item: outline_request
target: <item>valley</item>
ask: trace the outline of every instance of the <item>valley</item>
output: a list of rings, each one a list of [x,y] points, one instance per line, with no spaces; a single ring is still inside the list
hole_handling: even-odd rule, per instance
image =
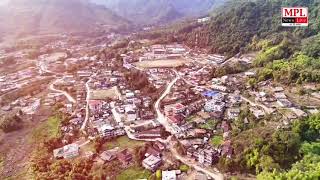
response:
[[[320,54],[319,21],[313,17],[319,17],[320,4],[316,1],[233,1],[196,0],[187,5],[184,1],[106,0],[55,0],[13,0],[8,2],[6,10],[0,12],[0,33],[4,33],[0,50],[0,179],[113,179],[120,180],[143,179],[161,180],[190,179],[268,179],[319,179],[320,155],[319,150],[320,128]],[[283,28],[276,18],[281,19],[278,10],[283,6],[309,6],[310,20],[308,28]],[[0,9],[6,6],[0,3]]]

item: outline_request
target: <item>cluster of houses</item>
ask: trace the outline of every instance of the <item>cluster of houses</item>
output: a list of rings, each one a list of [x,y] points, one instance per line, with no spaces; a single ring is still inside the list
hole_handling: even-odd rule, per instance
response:
[[[301,107],[296,106],[290,101],[285,93],[284,88],[279,86],[272,87],[272,85],[268,82],[263,82],[262,88],[267,86],[266,90],[257,92],[251,91],[248,93],[254,97],[255,97],[255,101],[262,104],[267,108],[268,108],[269,112],[265,112],[265,110],[256,108],[257,107],[251,107],[251,109],[250,109],[256,118],[261,118],[267,113],[273,113],[277,110],[281,111],[281,113],[284,117],[283,123],[284,121],[284,125],[288,125],[291,121],[298,118],[307,116],[307,113],[300,108]]]
[[[255,72],[247,72],[244,76],[228,75],[213,79],[209,75],[214,67],[226,62],[226,58],[217,54],[194,57],[189,53],[187,48],[179,44],[155,45],[149,47],[144,47],[144,53],[140,56],[123,55],[123,66],[127,69],[135,68],[131,62],[150,60],[188,58],[195,60],[180,68],[178,74],[180,78],[172,88],[170,93],[161,102],[161,109],[172,130],[171,134],[177,138],[186,151],[186,156],[197,161],[201,166],[211,166],[218,162],[221,156],[231,158],[233,153],[231,138],[231,123],[240,116],[241,108],[243,101],[239,88],[243,82],[244,78],[254,76]],[[90,90],[88,103],[89,111],[89,135],[109,139],[125,135],[139,139],[165,139],[167,133],[162,125],[157,121],[153,106],[154,101],[151,97],[136,90],[130,89],[125,79],[125,74],[112,68],[114,60],[107,63],[107,68],[88,67],[76,72],[74,76],[70,75],[64,76],[59,83],[64,86],[75,86],[77,103],[73,104],[66,103],[66,111],[74,115],[67,126],[62,127],[62,131],[68,136],[72,136],[75,129],[79,129],[85,118],[87,91],[85,82],[90,78],[88,85]],[[294,106],[288,99],[282,87],[274,87],[270,93],[248,91],[255,97],[255,101],[271,109],[282,108],[289,108],[297,117],[306,116],[305,112]],[[154,172],[163,164],[162,152],[166,148],[164,144],[157,141],[152,146],[148,146],[142,161],[142,167]],[[177,74],[168,68],[153,68],[144,70],[150,82],[157,88],[166,86]],[[97,157],[105,163],[118,159],[125,167],[133,163],[133,156],[130,149],[121,149],[116,148],[104,151]],[[53,151],[54,157],[59,158],[71,158],[79,155],[79,147],[76,143],[72,145],[65,136],[64,141],[66,145]],[[267,112],[260,106],[251,106],[250,110],[257,119],[264,117]],[[162,179],[177,179],[178,171],[162,171]],[[51,93],[45,101],[48,105],[61,101],[59,94]],[[210,141],[214,136],[222,136],[221,145],[213,146]],[[213,127],[204,127],[210,120],[217,124]],[[76,59],[68,59],[67,64],[77,64]],[[96,60],[97,65],[102,67],[104,63]],[[251,59],[241,58],[245,61],[251,62]],[[96,59],[87,57],[90,61]],[[243,123],[249,123],[246,118]]]
[[[162,165],[162,152],[166,149],[165,145],[157,141],[147,146],[142,160],[142,166],[147,169],[154,172]],[[121,150],[117,147],[112,149],[104,151],[98,155],[96,161],[102,161],[103,163],[107,163],[117,159],[117,161],[118,159],[125,168],[134,162],[133,157],[132,151],[128,149],[121,149]]]
[[[173,76],[172,70],[171,72],[170,69],[166,68],[151,68],[149,69],[148,69],[146,73],[147,73],[149,82],[153,84],[156,88],[158,88],[162,87],[168,83],[169,83]]]
[[[10,92],[14,90],[22,89],[27,86],[33,82],[35,82],[37,79],[37,72],[35,68],[34,67],[30,67],[23,70],[5,75],[1,76],[0,77],[0,95]]]
[[[229,94],[229,90],[221,89],[214,89],[209,86],[200,90],[193,88],[184,82],[178,81],[176,85],[172,88],[172,92],[162,101],[164,114],[174,130],[174,134],[186,150],[187,156],[196,160],[200,164],[204,166],[210,166],[218,162],[219,158],[223,156],[231,158],[233,151],[230,140],[231,130],[230,122],[239,117],[240,113],[240,106],[242,102],[239,91],[234,91]],[[212,120],[220,122],[216,128],[220,127],[223,138],[222,144],[218,147],[213,147],[209,141],[211,137],[215,135],[215,128],[211,129],[207,129],[199,128],[200,125]],[[215,84],[219,80],[219,85],[227,88],[228,78],[224,77],[212,80]],[[197,116],[199,118],[192,118],[190,122],[189,117]],[[221,80],[224,83],[220,83]]]

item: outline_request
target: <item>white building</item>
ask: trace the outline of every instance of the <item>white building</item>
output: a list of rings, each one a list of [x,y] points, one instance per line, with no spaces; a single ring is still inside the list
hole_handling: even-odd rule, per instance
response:
[[[175,170],[170,170],[172,171],[162,171],[162,180],[176,180],[177,179],[176,172]]]
[[[203,23],[207,22],[212,18],[208,17],[203,17],[205,18],[201,18],[197,19],[198,24],[199,23]]]
[[[211,87],[212,89],[220,91],[225,92],[227,91],[227,87],[226,86],[218,85],[213,84],[212,86],[211,84]]]
[[[78,144],[72,143],[74,144],[70,144],[65,146],[64,147],[53,150],[54,157],[57,158],[62,158],[69,159],[75,157],[79,155],[79,150],[80,148]]]
[[[228,120],[229,119],[234,119],[238,118],[238,117],[240,114],[240,108],[229,108],[227,111]]]
[[[223,102],[217,102],[217,101],[213,99],[211,100],[206,102],[204,108],[206,112],[221,112],[223,111],[225,107],[225,103]]]
[[[144,167],[147,169],[148,169],[154,172],[161,164],[162,160],[160,157],[157,157],[153,155],[148,156],[146,159],[143,160],[142,165]]]

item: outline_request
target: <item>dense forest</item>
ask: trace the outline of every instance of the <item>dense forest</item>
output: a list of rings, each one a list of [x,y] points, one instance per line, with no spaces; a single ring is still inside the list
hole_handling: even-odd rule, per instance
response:
[[[257,178],[263,180],[268,179],[316,179],[319,177],[320,169],[320,150],[319,142],[320,134],[320,114],[298,120],[293,123],[293,126],[287,129],[275,129],[269,126],[259,125],[250,129],[246,129],[232,138],[235,154],[232,159],[224,158],[220,159],[218,165],[219,169],[225,172],[237,172],[257,174]]]

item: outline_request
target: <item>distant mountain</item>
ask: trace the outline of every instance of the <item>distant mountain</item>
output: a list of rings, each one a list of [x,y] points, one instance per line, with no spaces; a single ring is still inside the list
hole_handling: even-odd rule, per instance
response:
[[[182,18],[203,16],[209,13],[214,6],[222,4],[226,0],[90,0],[92,2],[103,5],[112,10],[116,13],[125,18],[133,22],[133,23],[146,25],[151,24],[165,23],[174,21]]]
[[[98,27],[113,27],[129,23],[126,20],[118,16],[105,7],[103,6],[90,3],[86,0],[11,0],[8,4],[0,8],[0,33],[4,34],[7,33],[13,34],[13,33],[22,35],[25,34],[50,33],[73,32],[86,32],[91,31]]]

